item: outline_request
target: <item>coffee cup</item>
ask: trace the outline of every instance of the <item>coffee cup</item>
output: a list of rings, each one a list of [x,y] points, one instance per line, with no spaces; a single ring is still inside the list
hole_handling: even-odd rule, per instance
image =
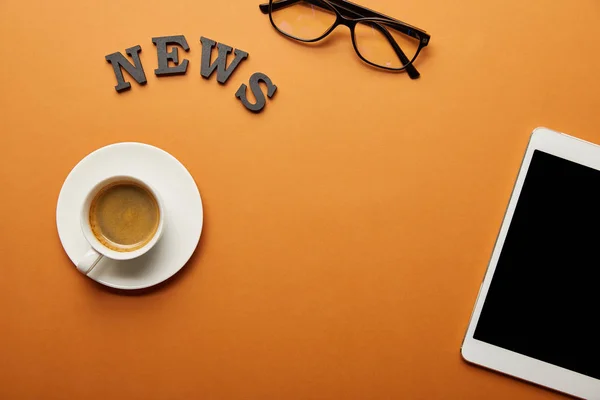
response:
[[[82,233],[90,246],[90,250],[77,262],[77,269],[87,276],[104,256],[114,260],[129,260],[137,258],[145,254],[156,245],[163,233],[165,222],[165,211],[163,203],[158,193],[147,183],[137,178],[130,176],[113,176],[98,183],[89,191],[83,203],[80,216]]]

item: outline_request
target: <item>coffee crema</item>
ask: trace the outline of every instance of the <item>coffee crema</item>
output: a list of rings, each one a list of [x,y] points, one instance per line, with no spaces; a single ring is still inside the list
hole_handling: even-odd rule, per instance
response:
[[[148,189],[135,182],[129,181],[120,181],[108,185],[100,190],[91,203],[89,213],[89,222],[92,232],[98,241],[110,249],[120,252],[127,252],[134,251],[145,246],[154,236],[158,229],[160,218],[160,212],[157,200]]]

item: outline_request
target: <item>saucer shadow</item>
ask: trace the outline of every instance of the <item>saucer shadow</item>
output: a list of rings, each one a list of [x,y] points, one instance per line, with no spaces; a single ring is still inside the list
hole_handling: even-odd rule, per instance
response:
[[[88,279],[91,285],[100,290],[109,292],[114,294],[126,296],[139,296],[148,294],[162,290],[167,287],[173,285],[177,282],[185,277],[189,272],[189,265],[194,263],[201,253],[204,240],[206,226],[203,226],[203,233],[197,246],[190,258],[186,263],[175,275],[156,285],[147,288],[139,289],[119,289],[106,286],[92,279]],[[119,262],[124,264],[121,273],[131,276],[135,276],[142,273],[147,264],[147,260],[152,258],[155,249],[152,249],[146,254],[134,260]],[[98,265],[97,269],[102,267],[102,265]],[[159,241],[158,246],[162,243]]]

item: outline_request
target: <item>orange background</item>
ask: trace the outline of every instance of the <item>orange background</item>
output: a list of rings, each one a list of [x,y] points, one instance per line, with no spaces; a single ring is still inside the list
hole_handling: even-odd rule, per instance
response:
[[[468,365],[460,359],[459,349],[530,132],[541,125],[600,143],[600,3],[594,0],[393,1],[363,0],[364,5],[426,29],[433,38],[416,63],[423,77],[413,82],[404,74],[383,73],[363,65],[353,51],[347,30],[342,27],[321,46],[304,46],[285,39],[275,32],[254,1],[4,1],[0,2],[0,185],[0,399],[481,399],[551,399],[562,395]],[[199,248],[181,274],[154,290],[127,296],[107,289],[80,275],[62,250],[55,227],[55,206],[62,183],[74,164],[96,148],[120,141],[142,141],[169,151],[186,165],[199,185],[205,208],[205,224]],[[200,76],[201,35],[251,53],[224,86]],[[184,34],[191,48],[187,75],[157,79],[153,72],[157,65],[153,36]],[[139,44],[148,84],[117,95],[114,73],[103,56]],[[247,112],[233,94],[256,70],[268,74],[279,89],[260,116]]]

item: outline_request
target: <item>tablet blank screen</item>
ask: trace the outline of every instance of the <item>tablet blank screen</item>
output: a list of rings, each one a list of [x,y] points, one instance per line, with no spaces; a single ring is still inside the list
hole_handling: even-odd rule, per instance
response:
[[[533,156],[483,308],[474,335],[475,339],[595,378],[600,379],[600,171],[536,150]]]

